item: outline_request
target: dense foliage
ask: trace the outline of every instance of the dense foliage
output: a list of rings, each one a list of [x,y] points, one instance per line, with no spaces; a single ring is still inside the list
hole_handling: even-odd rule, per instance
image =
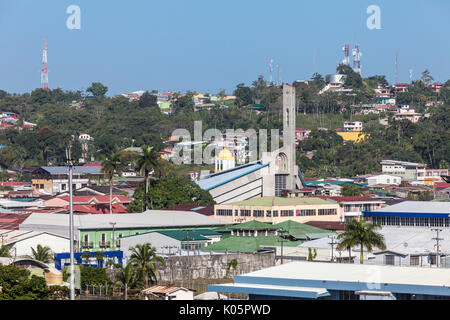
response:
[[[224,129],[282,129],[282,87],[269,85],[261,76],[249,86],[239,83],[235,91],[236,100],[217,103],[217,107],[210,110],[194,111],[193,91],[183,96],[176,92],[171,98],[174,114],[168,115],[161,113],[156,104],[156,96],[147,92],[139,100],[131,101],[124,96],[106,97],[107,87],[99,83],[93,83],[88,90],[91,96],[81,92],[65,92],[60,89],[48,91],[37,89],[30,94],[17,95],[0,92],[0,111],[15,112],[23,118],[16,125],[0,132],[0,144],[8,147],[0,149],[0,163],[1,167],[20,168],[36,165],[63,164],[65,157],[65,150],[68,143],[72,143],[72,155],[76,158],[81,156],[81,145],[76,138],[81,133],[89,133],[95,140],[89,142],[88,159],[104,160],[106,155],[110,155],[131,146],[151,145],[157,152],[164,148],[163,142],[169,138],[175,129],[181,128],[189,130],[193,136],[194,121],[202,121],[202,132],[210,128]],[[429,116],[416,124],[406,121],[396,122],[391,120],[389,126],[379,125],[379,115],[356,116],[354,105],[360,103],[373,103],[376,86],[388,84],[384,76],[379,75],[363,78],[348,67],[340,65],[336,71],[346,76],[344,87],[351,90],[350,95],[327,91],[319,94],[326,84],[321,75],[315,73],[309,82],[295,82],[296,92],[297,126],[315,130],[311,133],[311,139],[300,144],[298,162],[306,176],[349,175],[379,171],[379,161],[383,158],[423,162],[434,168],[449,166],[449,127],[450,82],[447,81],[439,94],[434,93],[426,86],[433,78],[425,71],[421,79],[410,83],[407,93],[397,95],[398,103],[410,103]],[[343,125],[344,120],[361,120],[365,121],[365,129],[370,135],[364,143],[344,143],[332,130]],[[38,124],[34,129],[17,129],[25,121]],[[443,105],[426,105],[430,102],[443,101]],[[264,106],[256,111],[251,108],[254,104]],[[307,158],[307,152],[314,153],[312,161]],[[329,128],[328,132],[317,131],[321,127]]]
[[[0,264],[0,300],[44,300],[48,298],[49,292],[44,278],[34,275],[30,276],[30,271],[10,265],[8,266],[4,266]]]

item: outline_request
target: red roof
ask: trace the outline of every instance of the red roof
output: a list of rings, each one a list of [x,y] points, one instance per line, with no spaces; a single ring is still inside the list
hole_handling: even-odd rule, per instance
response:
[[[450,187],[450,183],[444,182],[435,182],[434,185],[435,188],[438,189],[443,189],[448,188]]]
[[[0,186],[21,186],[30,185],[30,183],[26,182],[20,182],[4,181],[0,181]]]
[[[27,218],[32,214],[30,213],[0,213],[0,229],[5,230],[17,230],[19,229],[19,225]]]
[[[214,206],[203,206],[195,204],[180,204],[172,207],[166,208],[163,210],[183,211],[190,211],[194,212],[199,213],[206,216],[210,216],[214,215]]]
[[[93,202],[101,204],[109,204],[110,199],[110,195],[106,195],[102,196],[99,195],[95,196],[73,196],[73,203],[76,204],[89,204]],[[119,202],[120,203],[124,203],[126,204],[132,202],[132,199],[122,195],[113,195],[112,198],[113,202],[115,200]],[[68,202],[69,202],[69,196],[61,196],[63,197],[58,197]]]
[[[379,202],[380,200],[367,196],[347,196],[349,197],[343,196],[318,196],[319,198],[326,199],[330,199],[339,202],[362,202],[375,201]]]
[[[319,228],[324,229],[335,231],[336,230],[341,231],[345,230],[345,224],[341,222],[327,221],[309,221],[305,223],[305,224]]]
[[[95,204],[89,205],[85,204],[83,205],[74,205],[73,208],[74,213],[99,214],[110,214],[109,205],[110,204]],[[112,207],[113,214],[128,213],[127,208],[122,204],[113,204]],[[68,205],[67,208],[68,210]]]

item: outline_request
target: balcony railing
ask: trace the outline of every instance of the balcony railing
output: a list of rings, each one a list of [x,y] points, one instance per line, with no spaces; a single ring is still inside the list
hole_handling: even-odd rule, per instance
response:
[[[109,242],[101,241],[99,243],[99,247],[102,248],[109,248],[111,245],[112,244],[108,241]]]
[[[83,242],[82,245],[83,248],[92,248],[94,247],[93,242]]]

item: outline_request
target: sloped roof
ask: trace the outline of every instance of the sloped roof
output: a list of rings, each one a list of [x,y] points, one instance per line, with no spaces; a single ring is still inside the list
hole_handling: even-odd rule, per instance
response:
[[[201,188],[208,191],[226,183],[253,172],[262,169],[270,164],[264,164],[260,161],[250,163],[246,164],[234,168],[209,175],[203,179],[196,182]]]
[[[76,174],[100,174],[101,168],[97,166],[74,166],[73,169],[73,173]],[[46,166],[40,167],[52,175],[67,174],[69,174],[69,168],[65,166],[52,166],[54,167]]]
[[[269,246],[281,246],[280,238],[275,236],[265,237],[250,237],[236,236],[232,236],[218,242],[212,244],[206,247],[200,248],[200,250],[205,251],[228,252],[241,252],[250,253],[259,251],[260,247]],[[284,241],[283,244],[285,246],[298,246],[302,241]]]
[[[306,240],[307,239],[315,239],[328,236],[334,234],[328,230],[323,229],[290,220],[273,225],[275,227],[280,228],[288,232],[292,236],[298,239]]]
[[[276,230],[277,228],[270,224],[258,221],[259,220],[253,220],[247,222],[236,225],[235,225],[228,227],[228,229],[237,230]]]
[[[251,206],[285,206],[302,205],[325,204],[330,204],[330,202],[319,198],[313,197],[291,198],[275,197],[271,197],[267,196],[265,197],[255,198],[247,200],[230,203],[228,205]]]

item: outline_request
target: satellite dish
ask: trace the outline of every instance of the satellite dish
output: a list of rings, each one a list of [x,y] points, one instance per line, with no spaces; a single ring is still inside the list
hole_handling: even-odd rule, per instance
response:
[[[408,247],[408,243],[406,242],[402,245],[406,248]]]

